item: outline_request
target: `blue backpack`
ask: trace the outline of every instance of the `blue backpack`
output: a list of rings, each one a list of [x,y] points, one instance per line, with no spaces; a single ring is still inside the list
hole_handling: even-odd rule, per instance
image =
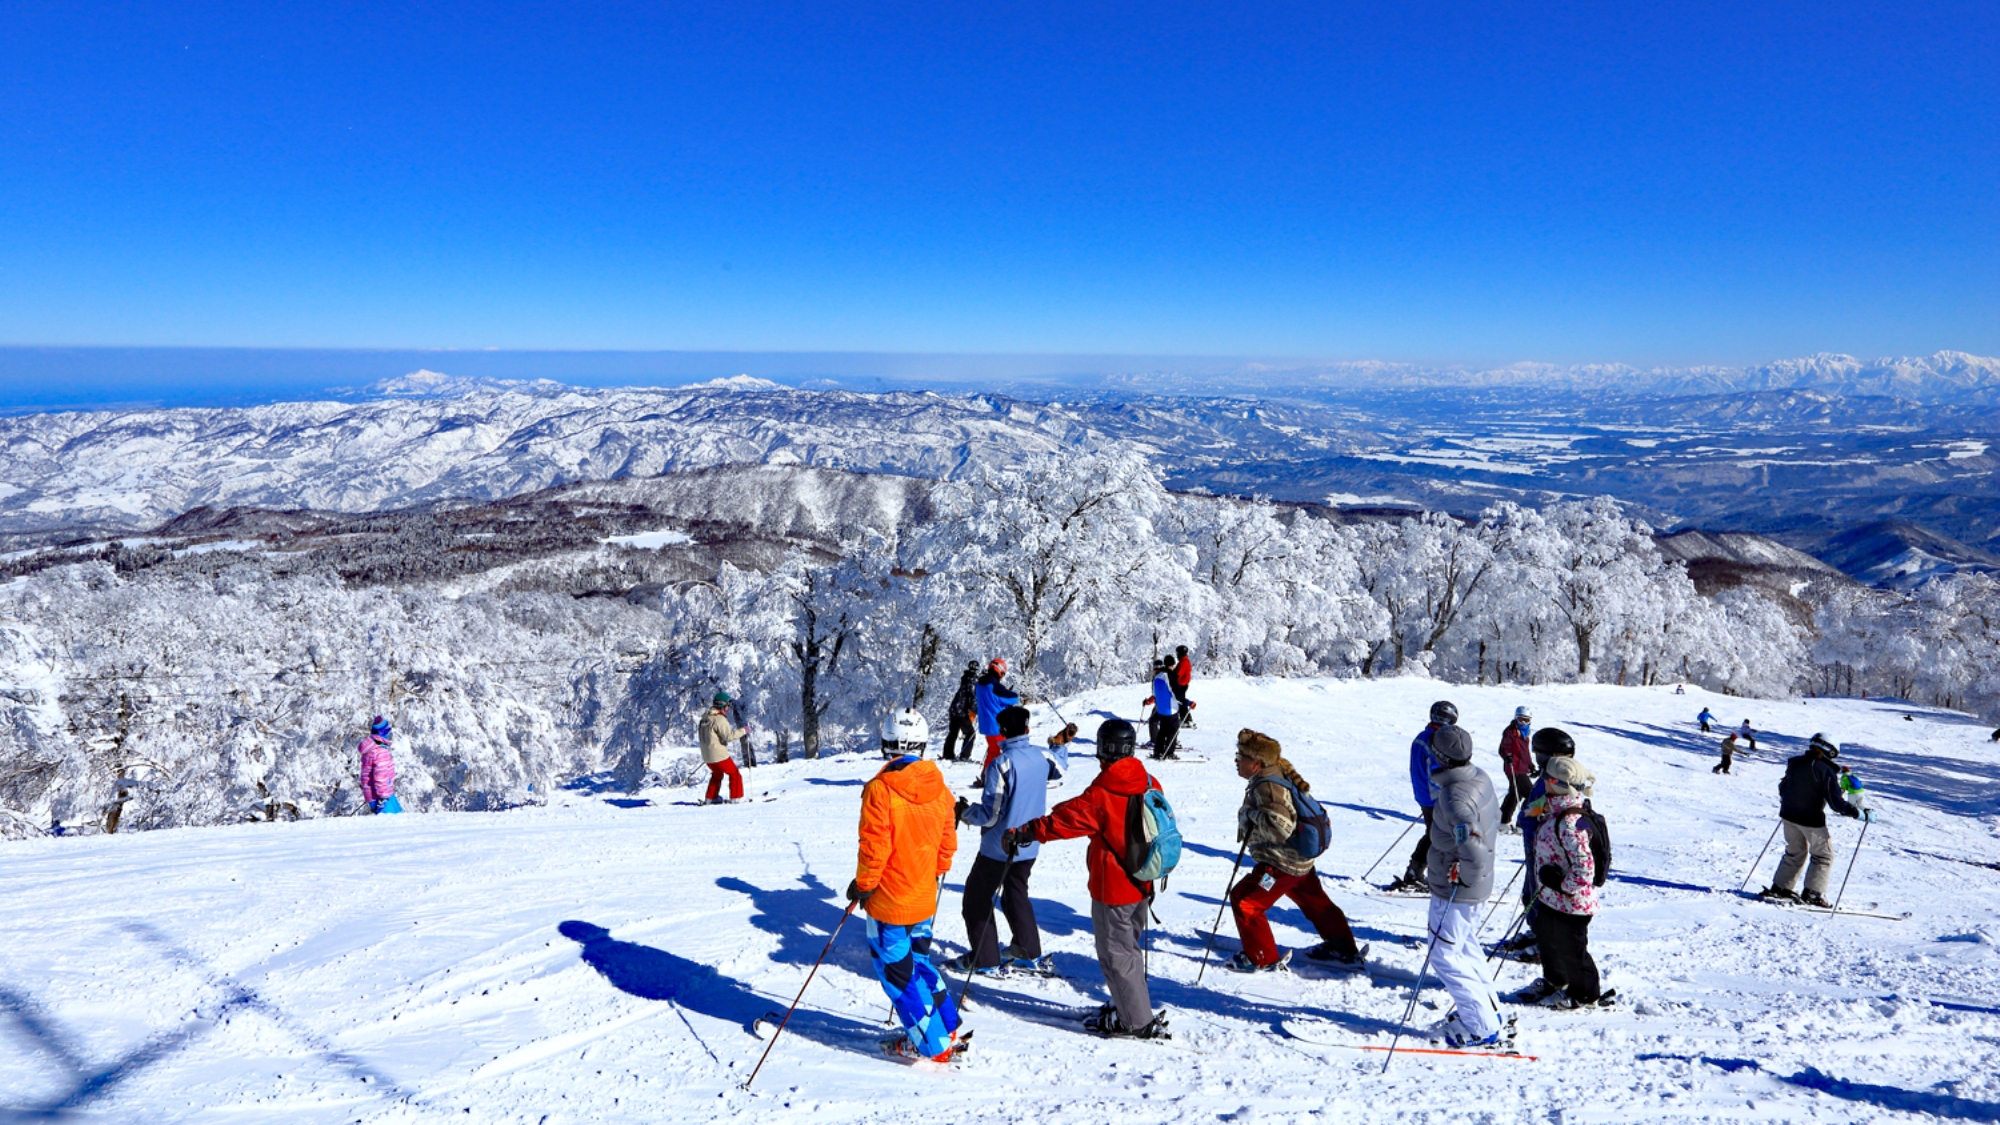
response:
[[[1309,795],[1302,792],[1287,779],[1276,777],[1263,779],[1267,783],[1279,785],[1290,794],[1295,810],[1295,828],[1286,845],[1303,859],[1312,860],[1323,854],[1330,841],[1330,820],[1321,803]]]
[[[1173,810],[1162,792],[1150,788],[1130,800],[1127,813],[1125,870],[1133,882],[1143,884],[1162,880],[1177,866],[1182,851],[1182,842]]]

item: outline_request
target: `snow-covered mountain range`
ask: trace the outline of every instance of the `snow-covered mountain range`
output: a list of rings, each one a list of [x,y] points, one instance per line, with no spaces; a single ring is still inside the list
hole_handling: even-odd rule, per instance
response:
[[[508,381],[420,371],[372,386],[360,400],[281,403],[242,408],[114,409],[0,417],[0,533],[46,538],[76,529],[143,532],[197,507],[366,512],[464,499],[493,501],[573,482],[649,476],[728,464],[793,464],[934,478],[967,465],[1124,444],[1156,458],[1174,487],[1359,508],[1478,510],[1500,498],[1531,503],[1613,494],[1661,528],[1763,532],[1875,581],[1904,581],[1942,569],[1988,566],[2000,543],[2000,418],[2000,360],[1941,352],[1928,358],[1871,360],[1825,355],[1749,368],[1641,372],[1631,368],[1522,366],[1457,374],[1381,363],[1270,373],[1262,382],[1156,375],[1122,390],[1023,398],[1004,395],[797,389],[742,375],[674,389],[583,389],[546,380]],[[1854,528],[1889,519],[1922,557],[1882,569],[1893,543],[1834,558],[1834,541]]]

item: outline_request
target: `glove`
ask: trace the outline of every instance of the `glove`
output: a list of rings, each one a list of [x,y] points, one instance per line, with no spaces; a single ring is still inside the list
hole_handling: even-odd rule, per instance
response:
[[[956,797],[954,813],[955,820],[962,821],[965,813],[969,806],[969,800],[963,796]]]
[[[1562,886],[1562,871],[1556,864],[1544,864],[1538,870],[1538,879],[1543,886],[1553,891],[1560,891]]]
[[[1861,810],[1855,809],[1851,809],[1843,814],[1849,818],[1854,819],[1861,819],[1862,815]]]
[[[1026,826],[1022,828],[1012,828],[1003,830],[1000,840],[1003,850],[1010,854],[1016,852],[1026,843],[1031,841],[1032,836],[1024,830]]]
[[[857,905],[864,907],[875,892],[874,890],[862,890],[856,880],[850,880],[845,892],[845,896],[848,901]]]
[[[1865,822],[1872,823],[1872,809],[1864,808],[1862,810],[1862,818]]]

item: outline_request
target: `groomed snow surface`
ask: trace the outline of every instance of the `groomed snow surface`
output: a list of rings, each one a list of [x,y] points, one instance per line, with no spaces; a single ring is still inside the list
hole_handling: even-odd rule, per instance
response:
[[[1875,701],[1752,702],[1656,687],[1462,688],[1420,681],[1197,682],[1201,728],[1185,740],[1213,760],[1156,767],[1191,846],[1159,905],[1151,959],[1155,1002],[1171,1011],[1172,1043],[1104,1042],[1080,1032],[1064,1014],[1104,999],[1088,929],[1082,842],[1048,846],[1032,881],[1046,944],[1066,979],[1017,979],[973,988],[971,1056],[956,1068],[888,1061],[875,1047],[888,1013],[857,922],[849,922],[751,1093],[738,1088],[764,1046],[745,1025],[792,998],[837,920],[852,867],[859,788],[880,764],[857,756],[755,769],[749,783],[774,801],[698,808],[690,790],[563,794],[548,807],[493,814],[412,815],[16,843],[0,849],[0,1120],[347,1121],[946,1121],[1075,1122],[2000,1120],[2000,959],[1996,959],[2000,754],[1972,718]],[[1575,734],[1615,839],[1616,872],[1591,938],[1602,968],[1627,1004],[1592,1015],[1518,1010],[1526,1061],[1399,1055],[1385,1077],[1382,1055],[1288,1038],[1281,1020],[1321,1020],[1352,1045],[1389,1043],[1420,963],[1423,901],[1365,895],[1356,879],[1411,820],[1406,746],[1439,695],[1456,700],[1491,772],[1501,726],[1518,703]],[[1368,977],[1194,975],[1234,853],[1233,733],[1247,724],[1276,735],[1333,813],[1336,839],[1318,866],[1374,957]],[[1823,916],[1746,900],[1735,891],[1774,823],[1780,763],[1818,729],[1836,737],[1881,810],[1847,888],[1848,901],[1915,915],[1904,922]],[[1716,742],[1691,721],[1703,706],[1768,731],[1727,777],[1710,774]],[[977,839],[966,829],[938,925],[946,954],[964,948],[958,897]],[[1063,702],[1088,734],[1106,710],[1134,718],[1138,684]],[[1281,943],[1297,949],[1315,940],[1289,905],[1274,912]],[[1835,820],[1842,871],[1860,827]],[[1087,757],[1054,797],[1078,793],[1094,767]],[[1408,854],[1407,839],[1373,877],[1386,882]],[[1506,965],[1502,988],[1526,984],[1533,970]],[[952,765],[946,777],[963,792],[973,768]],[[1239,948],[1226,919],[1218,954]],[[1037,737],[1056,721],[1038,706]]]

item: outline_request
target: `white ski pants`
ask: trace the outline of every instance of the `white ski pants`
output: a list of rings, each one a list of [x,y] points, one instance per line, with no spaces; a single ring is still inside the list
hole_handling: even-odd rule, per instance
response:
[[[1485,968],[1485,959],[1475,939],[1480,904],[1449,901],[1445,898],[1432,896],[1429,906],[1429,932],[1434,943],[1430,964],[1455,1004],[1461,1024],[1476,1035],[1484,1036],[1500,1030],[1499,1003]]]

